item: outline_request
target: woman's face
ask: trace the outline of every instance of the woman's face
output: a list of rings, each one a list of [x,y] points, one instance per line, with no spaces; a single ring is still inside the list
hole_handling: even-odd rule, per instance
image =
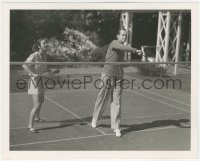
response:
[[[42,51],[46,51],[47,49],[47,40],[41,40],[40,43],[40,48]]]

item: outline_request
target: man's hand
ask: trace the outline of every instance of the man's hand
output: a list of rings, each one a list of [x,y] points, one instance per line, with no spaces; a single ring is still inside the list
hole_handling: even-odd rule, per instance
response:
[[[142,51],[140,50],[136,50],[136,52],[138,55],[142,55]]]

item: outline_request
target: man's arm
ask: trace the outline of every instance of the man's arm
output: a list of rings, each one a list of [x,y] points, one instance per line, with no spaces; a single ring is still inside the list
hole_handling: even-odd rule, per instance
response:
[[[124,51],[136,53],[136,49],[122,44],[117,41],[113,41],[112,45],[112,49],[114,49]]]

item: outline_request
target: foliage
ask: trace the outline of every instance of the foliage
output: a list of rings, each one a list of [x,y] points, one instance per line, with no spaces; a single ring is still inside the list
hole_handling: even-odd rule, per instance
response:
[[[84,19],[82,15],[84,15],[80,9],[79,11],[73,10],[11,10],[10,17],[10,36],[11,34],[10,40],[11,60],[17,61],[21,61],[25,60],[28,55],[32,52],[31,49],[33,44],[37,39],[41,37],[45,37],[49,38],[53,36],[57,38],[58,40],[62,40],[63,39],[62,34],[66,26],[76,29],[80,31],[84,31]]]
[[[138,68],[138,73],[144,76],[150,76],[161,77],[165,77],[169,76],[167,74],[167,69],[163,66],[160,64],[155,64],[151,63],[153,64],[149,64],[139,65]]]
[[[63,32],[67,26],[71,30],[78,31],[85,34],[91,42],[100,47],[96,54],[99,55],[98,60],[101,60],[100,56],[106,53],[99,50],[116,38],[117,31],[120,25],[120,10],[11,10],[10,15],[10,61],[24,61],[31,52],[32,44],[40,37],[45,37],[50,38],[54,37],[59,42],[58,49],[56,48],[57,55],[63,51],[59,49],[65,47],[69,44],[68,40]],[[158,16],[158,12],[153,11],[146,13],[138,12],[134,13],[133,20],[133,39],[132,46],[139,49],[143,45],[151,46],[151,45],[155,46],[157,37]],[[191,27],[191,13],[187,12],[183,14],[183,25],[182,40],[180,41],[187,43],[188,39],[189,30]],[[71,59],[75,55],[72,50],[76,48],[72,47],[64,54],[60,54],[60,59],[64,61]],[[85,49],[85,48],[80,50],[83,55],[87,55],[86,51],[90,51],[88,52],[91,53],[90,49]],[[50,58],[55,60],[56,54],[52,54]],[[138,59],[135,55],[132,56],[133,60]],[[75,39],[76,36],[71,36],[72,40]],[[69,51],[72,51],[72,55],[69,54]],[[78,59],[82,59],[79,54]],[[70,45],[73,46],[74,42]],[[77,46],[81,46],[79,43]],[[181,49],[181,51],[185,49]]]
[[[105,45],[115,39],[120,25],[120,15],[121,11],[117,10],[99,10],[95,11],[95,10],[93,11],[88,11],[86,19],[86,24],[87,28],[86,29],[92,32],[94,32],[100,37],[99,44],[96,45],[102,46]]]
[[[66,27],[64,32],[63,35],[64,38],[62,42],[58,40],[54,37],[50,38],[49,43],[49,49],[48,54],[55,58],[62,58],[63,61],[89,61],[92,59],[91,54],[92,52],[96,47],[89,39],[86,35],[78,31],[73,29],[68,29],[70,28]]]
[[[119,11],[107,11],[101,10],[103,11],[89,10],[12,10],[10,16],[11,21],[10,26],[10,30],[11,34],[10,41],[11,61],[24,61],[28,55],[32,52],[31,49],[33,44],[38,38],[43,37],[51,38],[52,37],[56,37],[59,42],[66,41],[66,35],[62,34],[66,26],[70,28],[80,32],[85,33],[93,40],[95,44],[101,46],[111,41],[114,37],[116,32],[119,25]],[[84,49],[83,54],[88,51]],[[69,50],[73,51],[73,48]]]
[[[91,56],[91,61],[96,62],[103,62],[105,59],[106,54],[108,47],[109,44],[107,44],[101,47],[99,47],[92,51]]]

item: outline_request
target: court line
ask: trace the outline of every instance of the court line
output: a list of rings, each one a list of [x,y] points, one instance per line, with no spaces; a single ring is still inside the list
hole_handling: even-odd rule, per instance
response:
[[[160,97],[165,98],[169,100],[172,100],[173,101],[187,106],[190,107],[190,105],[184,102],[182,102],[178,100],[173,99],[162,95],[156,94],[158,93],[148,91],[148,92],[145,90],[141,89],[139,90],[147,93],[150,93]],[[53,90],[53,92],[69,92],[69,93],[74,92],[78,92],[81,91],[79,92],[85,91],[89,91],[96,90],[98,89],[85,89],[77,90],[67,91],[67,88],[66,90],[62,91],[64,90],[59,91],[61,90]],[[12,94],[27,94],[25,92],[23,93],[9,93]],[[126,77],[132,79],[135,77],[125,76]],[[46,93],[52,93],[50,91],[46,91]],[[168,89],[171,90],[173,89]],[[137,89],[136,87],[135,89]]]
[[[190,114],[188,113],[176,113],[178,114],[166,115],[157,115],[147,116],[141,117],[127,118],[121,118],[121,120],[132,120],[139,119],[152,118],[162,117],[167,116],[172,116],[183,115]],[[97,122],[104,122],[108,120],[109,119],[104,119],[106,120],[100,120]]]
[[[106,133],[101,130],[97,128],[93,128],[90,123],[86,122],[86,121],[76,114],[72,112],[63,106],[58,103],[47,96],[45,96],[46,99],[50,101],[64,110],[71,114],[77,118],[81,120],[88,125],[94,129],[95,129],[104,135],[106,135]]]
[[[45,95],[46,94],[57,92],[67,92],[68,93],[79,92],[88,91],[97,90],[99,89],[80,89],[82,90],[78,89],[74,90],[69,90],[65,89],[67,90],[59,90],[45,91]],[[27,92],[21,92],[23,93],[17,92],[15,93],[9,93],[12,95],[16,95],[14,94],[20,95],[24,95],[24,94],[28,95]]]
[[[179,101],[177,100],[172,99],[168,97],[160,95],[154,92],[148,92],[144,90],[140,89],[142,91],[147,92],[145,93],[150,93],[156,95],[160,97],[167,98],[165,99],[171,100],[180,104],[183,104],[189,107],[190,107],[190,105]],[[57,90],[52,92],[65,92],[70,93],[77,92],[81,91],[79,92],[87,91],[91,91],[96,90],[98,89],[83,89],[85,90],[80,90],[66,91],[61,91]]]
[[[106,134],[104,135],[96,135],[81,137],[77,137],[64,139],[54,140],[47,141],[35,142],[20,144],[9,145],[11,146],[10,147],[24,146],[29,145],[39,144],[48,143],[58,142],[71,140],[75,140],[82,139],[91,138],[100,137],[108,135],[115,135],[113,134]]]
[[[188,113],[189,113],[191,112],[185,109],[180,108],[174,105],[161,101],[157,99],[152,98],[152,97],[141,94],[130,90],[125,90],[130,92],[133,93],[134,93],[141,96],[148,98],[163,104],[173,107],[180,110],[184,111]]]
[[[180,109],[186,112],[185,114],[188,113],[190,113],[190,111],[185,110],[181,108],[178,108],[178,107],[164,102],[153,98],[145,95],[143,95],[139,93],[134,92],[129,90],[127,90],[127,91],[135,93],[135,94],[143,96],[154,100],[161,103],[166,104],[173,107]],[[155,117],[160,117],[163,115],[158,115],[156,116],[150,116],[138,117],[134,119],[140,118]],[[68,92],[66,93],[76,92],[86,91],[84,90],[74,90],[72,91],[67,91]],[[15,128],[10,128],[11,130],[16,129],[22,129],[27,127],[17,127]],[[45,125],[41,126],[43,125],[39,126],[35,126],[38,127],[46,127],[51,126],[53,125],[49,125],[43,126]],[[66,91],[61,91],[57,90],[59,91],[52,91],[55,92],[66,92]],[[87,91],[95,90],[97,89],[87,89]],[[19,94],[27,94],[25,93],[16,93]],[[78,116],[78,119],[79,117],[82,121],[83,119],[82,120],[77,114],[76,118]],[[86,123],[91,126],[90,124],[84,121]],[[65,111],[67,109],[63,107]],[[56,102],[56,106],[57,105],[59,106],[61,105],[58,105]],[[173,115],[168,115],[171,116],[175,116]],[[102,121],[106,121],[104,120],[99,120]],[[180,114],[176,114],[174,115],[178,115]],[[104,134],[103,130],[101,133],[103,132]],[[49,96],[48,98],[50,99]],[[135,118],[130,118],[133,119]],[[47,97],[46,95],[45,97]],[[68,110],[67,112],[69,112]],[[54,102],[55,104],[55,101]]]
[[[46,125],[42,124],[44,125],[39,125],[33,126],[37,128],[43,127],[47,127],[58,126],[58,127],[61,125],[57,124],[47,124],[49,125],[45,124]],[[27,129],[27,127],[12,127],[14,128],[10,128],[10,130],[14,130],[23,129]],[[65,125],[69,124],[71,123],[67,123]]]
[[[153,94],[157,96],[171,100],[176,102],[190,107],[190,105],[184,102],[182,102],[178,100],[173,99],[159,94],[158,93],[147,91],[149,92],[145,91],[147,90],[139,89],[140,91],[144,91],[144,92]],[[128,76],[125,77],[129,78],[134,79]],[[136,87],[135,89],[137,89]]]
[[[186,105],[186,106],[190,107],[190,105],[184,102],[181,102],[177,100],[171,98],[158,94],[154,92],[147,91],[142,89],[137,90],[139,91],[143,91],[144,92],[153,94],[160,97],[165,98],[169,100],[171,100],[180,104]],[[137,89],[137,88],[136,87],[136,89]]]
[[[52,92],[48,91],[46,91],[46,94],[50,93],[54,92],[52,93],[57,92],[65,92],[69,93],[78,92],[89,91],[98,90],[96,89],[83,89],[81,90],[69,90],[71,91],[63,90],[53,90]],[[163,98],[165,98],[169,100],[171,100],[180,104],[183,104],[189,107],[190,107],[190,105],[179,101],[165,96],[157,94],[158,93],[148,91],[148,92],[144,90],[141,89],[139,90],[144,92],[153,94]],[[28,94],[26,93],[9,93],[14,95],[15,94],[22,94],[20,95],[24,94]],[[127,77],[130,78],[132,77]],[[137,89],[136,87],[135,89]]]
[[[186,106],[190,107],[191,105],[184,102],[179,101],[165,96],[157,94],[158,93],[148,91],[148,92],[144,90],[141,90],[147,93],[150,93],[160,97],[165,98],[169,100],[171,100],[180,104],[186,105]]]
[[[113,133],[109,133],[105,135],[95,135],[83,137],[77,137],[64,139],[56,140],[45,141],[37,142],[28,143],[20,144],[15,144],[9,146],[11,147],[16,147],[20,146],[33,145],[37,144],[50,143],[56,142],[67,141],[75,140],[84,139],[99,137],[106,136],[111,136],[116,134]],[[162,130],[176,128],[178,127],[174,126],[167,126],[169,127],[157,128],[149,129],[134,131],[135,132],[136,132],[139,133],[137,132],[150,131]]]
[[[176,113],[178,114],[166,115],[157,115],[147,116],[139,117],[125,118],[121,118],[121,120],[133,120],[138,119],[151,118],[162,117],[166,116],[170,116],[185,115],[189,113]],[[42,124],[44,125],[38,125],[34,126],[37,128],[38,126],[39,128],[42,127],[47,127],[58,126],[59,128],[60,124],[48,124],[49,125],[45,124],[47,125]],[[11,130],[25,129],[28,127],[14,127],[12,128],[9,129]],[[104,122],[109,120],[111,119],[106,119],[97,121],[98,122]],[[72,123],[63,123],[65,124],[61,124],[62,125],[67,125]],[[76,122],[78,125],[78,123],[82,123],[84,121],[79,121],[81,122]]]
[[[185,103],[183,103],[177,100],[172,99],[168,97],[159,95],[159,94],[152,92],[148,92],[144,90],[140,89],[142,91],[146,92],[147,93],[151,93],[160,97],[161,97],[171,100],[180,104],[183,104],[189,107],[190,107],[190,105]],[[96,89],[83,89],[85,90],[80,90],[66,91],[61,91],[57,90],[52,92],[65,92],[69,93],[78,92],[89,91],[98,90]]]
[[[147,131],[151,131],[162,130],[169,129],[178,128],[175,126],[169,125],[171,126],[158,128],[147,129],[135,131],[132,131],[138,133],[140,132]],[[107,134],[111,134],[113,133],[109,133]],[[122,129],[122,131],[123,131],[123,130]]]
[[[69,93],[78,92],[83,92],[88,91],[99,90],[97,89],[80,89],[78,90],[68,90],[70,91],[66,90],[53,90],[52,92],[48,91],[45,93],[49,93],[60,92],[65,92]]]

